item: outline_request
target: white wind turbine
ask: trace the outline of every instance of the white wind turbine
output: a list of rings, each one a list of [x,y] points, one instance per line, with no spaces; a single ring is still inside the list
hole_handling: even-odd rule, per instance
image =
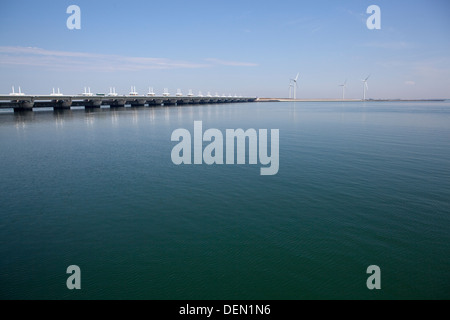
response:
[[[290,81],[294,82],[293,89],[294,87],[293,93],[294,91],[294,101],[296,98],[296,90],[298,87],[298,86],[297,82],[299,77],[299,73],[298,73],[295,79],[290,79]]]
[[[362,80],[363,84],[363,101],[367,100],[366,99],[366,90],[368,90],[368,86],[367,82],[371,75],[369,75],[366,79]]]
[[[345,100],[345,90],[347,86],[347,78],[344,83],[344,84],[339,85],[341,88],[342,86],[343,91],[342,100]]]

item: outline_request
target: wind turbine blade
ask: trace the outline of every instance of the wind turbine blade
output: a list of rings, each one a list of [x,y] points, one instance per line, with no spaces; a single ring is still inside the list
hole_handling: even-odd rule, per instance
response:
[[[371,76],[371,74],[369,74],[369,76],[364,80],[367,81]]]
[[[295,79],[296,83],[299,77],[299,73],[298,73]]]

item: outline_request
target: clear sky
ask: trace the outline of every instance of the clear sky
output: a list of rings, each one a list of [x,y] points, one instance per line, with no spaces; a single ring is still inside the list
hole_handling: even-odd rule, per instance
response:
[[[287,0],[267,1],[227,0],[103,1],[70,0],[12,1],[0,0],[0,94],[9,94],[12,85],[20,86],[26,94],[47,94],[56,86],[65,94],[81,93],[89,85],[94,93],[107,92],[112,85],[122,94],[127,94],[133,84],[139,93],[146,94],[150,85],[160,94],[167,87],[173,95],[179,87],[185,94],[189,90],[215,93],[264,97],[288,97],[289,79],[300,73],[298,98],[338,98],[342,96],[340,85],[348,78],[347,98],[362,98],[362,79],[370,74],[368,98],[450,98],[450,0],[317,0],[313,1]],[[65,12],[72,3],[81,7],[81,30],[69,30],[65,24],[70,15]],[[370,16],[366,11],[371,4],[381,7],[381,30],[369,30],[365,23]]]

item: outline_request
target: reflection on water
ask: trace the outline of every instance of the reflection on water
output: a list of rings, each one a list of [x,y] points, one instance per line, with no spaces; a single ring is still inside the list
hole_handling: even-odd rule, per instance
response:
[[[90,112],[91,113],[86,114],[85,121],[86,125],[89,127],[93,127],[95,121],[95,117],[94,114]]]
[[[420,103],[389,102],[379,103],[372,102],[358,103],[339,102],[329,103],[315,103],[297,102],[275,103],[225,104],[221,105],[214,104],[160,107],[96,108],[92,109],[74,108],[67,110],[45,110],[17,112],[0,112],[0,125],[5,125],[14,122],[18,128],[23,127],[28,123],[47,121],[53,117],[57,126],[61,126],[67,121],[75,121],[82,118],[91,127],[96,120],[111,118],[111,123],[117,125],[120,117],[131,117],[133,124],[138,124],[141,119],[145,118],[155,122],[156,117],[168,125],[172,123],[172,117],[176,117],[178,122],[182,122],[188,119],[192,121],[197,120],[211,120],[223,118],[234,119],[243,118],[243,114],[251,119],[257,119],[266,120],[272,118],[288,117],[295,123],[301,122],[302,114],[315,117],[318,121],[334,121],[338,118],[340,122],[355,121],[362,123],[379,119],[385,124],[390,124],[394,121],[401,125],[436,125],[433,115],[438,114],[445,115],[449,113],[449,102]],[[400,118],[386,115],[398,113],[408,115]]]
[[[118,114],[117,110],[112,110],[111,113],[112,111],[111,121],[113,126],[117,128],[118,126],[119,116],[119,112]]]
[[[133,108],[132,113],[133,124],[135,125],[139,124],[138,123],[139,116],[137,108]]]
[[[58,110],[55,110],[54,113],[55,120],[55,124],[56,128],[58,128],[62,129],[64,126],[65,121],[65,117],[67,117],[67,118],[71,116],[73,117],[72,113],[71,115],[71,110],[67,110],[66,113],[62,112]]]

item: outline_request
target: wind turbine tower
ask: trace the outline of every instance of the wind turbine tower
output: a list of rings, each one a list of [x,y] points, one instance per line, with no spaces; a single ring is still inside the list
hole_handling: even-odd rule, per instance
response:
[[[289,88],[289,99],[292,99],[292,95],[293,87],[292,81],[290,81]]]
[[[294,91],[294,101],[296,98],[296,90],[298,87],[298,83],[299,73],[298,73],[295,79],[290,79],[290,81],[294,82],[293,89],[294,87],[293,93]]]
[[[368,86],[367,82],[370,77],[370,74],[366,79],[362,80],[363,84],[363,101],[366,101],[366,90],[368,90]]]
[[[347,86],[347,78],[344,83],[345,84],[338,85],[341,87],[342,87],[343,92],[342,99],[343,100],[345,100],[345,90]]]

